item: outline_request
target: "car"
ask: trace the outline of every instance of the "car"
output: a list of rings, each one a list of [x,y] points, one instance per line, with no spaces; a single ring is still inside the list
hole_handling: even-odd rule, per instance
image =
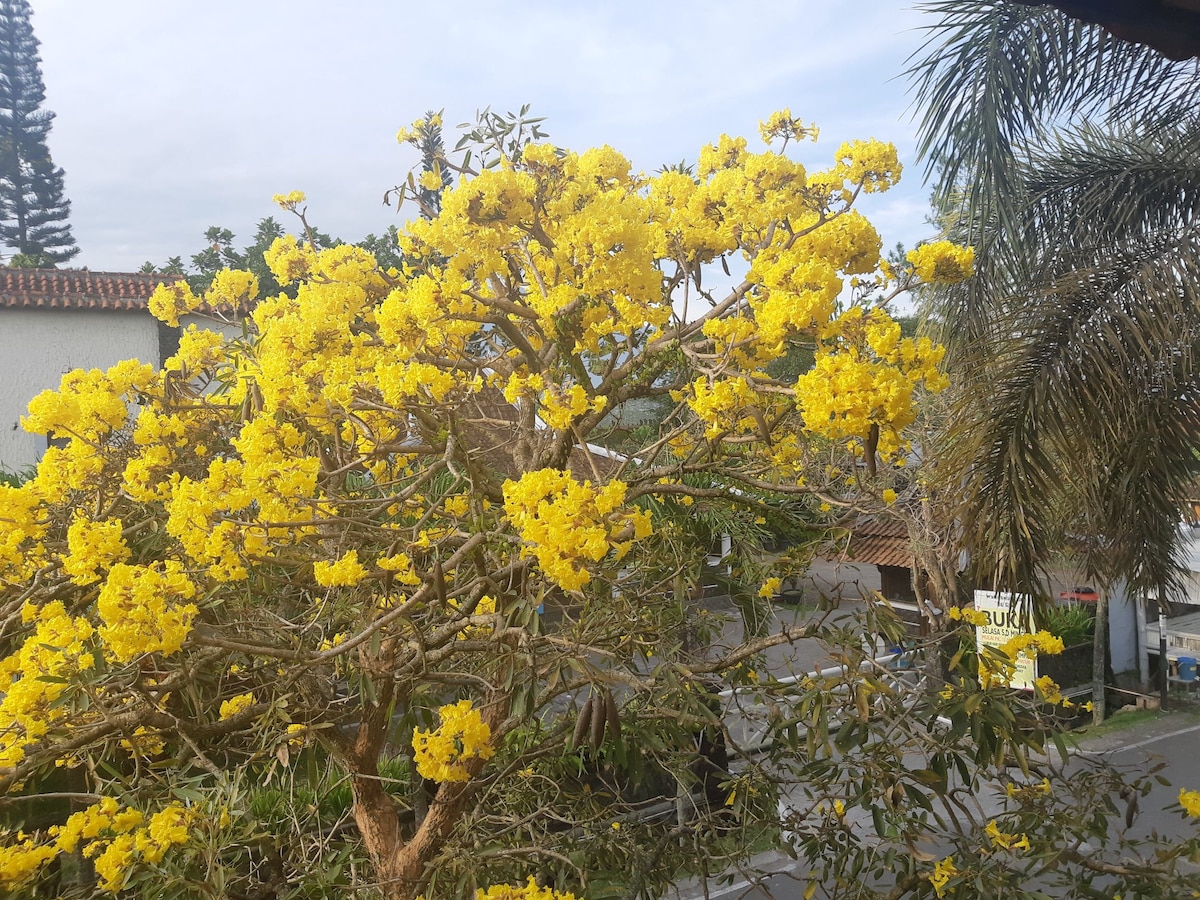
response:
[[[1060,600],[1094,603],[1099,600],[1099,594],[1093,587],[1087,586],[1075,586],[1067,591],[1060,592],[1058,596]]]

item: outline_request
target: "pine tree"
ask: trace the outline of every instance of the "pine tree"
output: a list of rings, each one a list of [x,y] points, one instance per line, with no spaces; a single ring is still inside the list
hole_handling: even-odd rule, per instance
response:
[[[0,241],[17,252],[14,260],[27,265],[48,266],[69,260],[79,252],[67,221],[71,204],[64,196],[64,170],[54,166],[46,142],[55,114],[40,107],[45,98],[37,41],[30,22],[31,10],[27,0],[0,0]]]

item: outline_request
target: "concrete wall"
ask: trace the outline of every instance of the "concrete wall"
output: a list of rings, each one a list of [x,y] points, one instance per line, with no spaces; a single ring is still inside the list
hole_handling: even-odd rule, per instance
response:
[[[26,413],[29,400],[43,390],[58,388],[63,374],[74,369],[106,369],[123,360],[136,359],[158,366],[159,360],[159,334],[157,321],[147,313],[105,310],[31,310],[0,309],[0,469],[15,473],[37,464],[46,446],[46,437],[25,432],[19,420]]]
[[[1113,587],[1109,595],[1109,621],[1110,661],[1114,673],[1133,671],[1138,670],[1139,636],[1137,617],[1136,599],[1127,592],[1124,583]]]
[[[1189,525],[1181,526],[1182,549],[1181,560],[1187,572],[1185,579],[1185,596],[1182,598],[1184,602],[1195,605],[1200,605],[1200,528],[1195,528]]]

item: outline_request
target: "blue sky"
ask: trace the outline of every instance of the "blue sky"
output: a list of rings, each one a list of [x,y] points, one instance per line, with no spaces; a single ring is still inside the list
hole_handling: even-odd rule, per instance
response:
[[[31,0],[50,109],[58,115],[49,142],[54,161],[65,168],[75,236],[83,251],[73,264],[118,272],[200,250],[205,228],[219,224],[248,239],[256,220],[276,213],[270,196],[295,189],[307,192],[310,217],[320,229],[351,240],[402,222],[380,199],[412,167],[413,153],[395,142],[396,131],[430,109],[445,108],[449,125],[471,119],[479,107],[509,110],[530,102],[555,143],[575,149],[610,143],[644,170],[696,156],[700,146],[725,133],[756,136],[758,121],[779,107],[821,126],[821,141],[801,150],[805,163],[824,166],[843,139],[874,137],[896,142],[907,171],[901,186],[862,205],[889,245],[931,237],[904,72],[906,57],[920,47],[926,17],[901,2],[653,2],[460,2],[448,4],[347,0],[339,5],[308,0],[103,0]]]

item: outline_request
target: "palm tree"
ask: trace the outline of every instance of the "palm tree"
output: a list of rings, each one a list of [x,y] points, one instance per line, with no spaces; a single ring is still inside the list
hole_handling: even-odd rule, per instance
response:
[[[1200,118],[1195,109],[1200,73],[1195,61],[1172,62],[1148,47],[1119,41],[1096,25],[1078,22],[1049,6],[940,0],[923,7],[938,18],[910,72],[921,109],[921,152],[933,177],[935,205],[952,236],[976,246],[977,278],[931,299],[931,312],[964,386],[943,470],[964,487],[957,515],[976,562],[1001,585],[1042,594],[1040,574],[1053,553],[1072,539],[1089,573],[1110,584],[1122,578],[1136,591],[1177,591],[1178,500],[1200,469],[1200,385]]]

